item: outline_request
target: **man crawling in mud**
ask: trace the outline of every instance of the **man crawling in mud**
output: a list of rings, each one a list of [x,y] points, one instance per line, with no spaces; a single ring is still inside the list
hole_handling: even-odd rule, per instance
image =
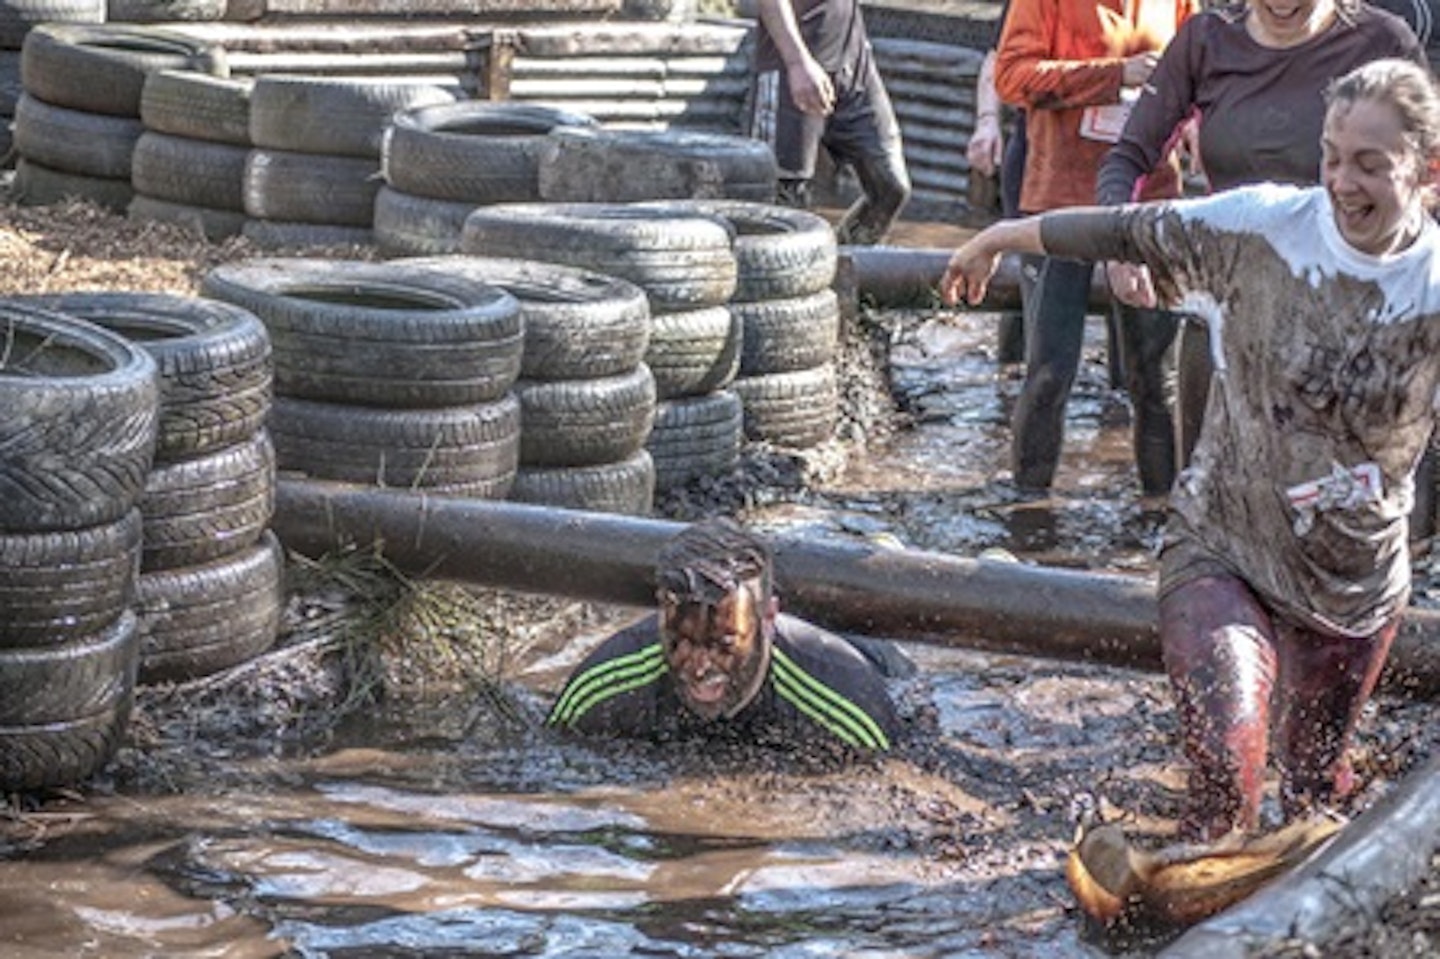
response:
[[[660,549],[656,572],[658,611],[604,640],[570,676],[547,719],[547,725],[588,734],[667,741],[699,737],[776,745],[827,743],[863,752],[889,751],[899,725],[879,667],[847,641],[798,618],[779,613],[772,586],[773,558],[767,542],[731,521],[722,519],[692,524]]]

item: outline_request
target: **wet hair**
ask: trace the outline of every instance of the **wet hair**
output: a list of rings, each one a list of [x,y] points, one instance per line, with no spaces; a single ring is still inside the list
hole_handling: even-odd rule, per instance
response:
[[[1395,58],[1385,58],[1369,62],[1331,81],[1324,92],[1328,111],[1364,100],[1388,104],[1395,109],[1400,118],[1405,137],[1426,163],[1440,152],[1440,93],[1430,72],[1413,61]]]
[[[773,584],[773,552],[764,539],[726,518],[705,520],[691,525],[661,547],[657,558],[656,583],[658,591],[670,594],[680,602],[714,605],[748,581],[760,579],[760,603],[769,598]]]

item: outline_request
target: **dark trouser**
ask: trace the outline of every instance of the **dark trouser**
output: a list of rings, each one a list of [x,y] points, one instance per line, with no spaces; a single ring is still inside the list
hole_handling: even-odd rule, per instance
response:
[[[855,171],[863,196],[846,212],[836,228],[838,241],[847,244],[873,244],[881,241],[910,197],[911,185],[903,154],[900,128],[892,104],[869,50],[853,68],[853,77],[843,73],[832,77],[836,90],[836,106],[828,118],[801,113],[791,99],[784,71],[758,75],[751,121],[751,135],[770,141],[780,172],[780,202],[805,206],[808,182],[813,178],[819,148],[822,144],[838,165],[849,163]]]
[[[1027,491],[1045,491],[1051,486],[1059,461],[1064,435],[1065,409],[1080,363],[1093,263],[1046,257],[1026,257],[1024,267],[1036,269],[1036,282],[1025,299],[1026,375],[1012,418],[1012,465],[1016,486]],[[1168,493],[1175,474],[1174,428],[1170,411],[1174,387],[1168,356],[1179,320],[1169,312],[1116,306],[1116,329],[1124,369],[1123,380],[1132,400],[1135,449],[1142,489],[1147,496]]]
[[[1000,172],[1001,199],[1002,215],[1008,219],[1020,216],[1020,198],[1027,148],[1025,115],[1023,111],[1017,111],[1013,127],[1005,143]],[[1002,363],[1019,363],[1024,361],[1025,348],[1023,312],[1008,312],[1000,315],[997,342],[997,360]]]
[[[1281,806],[1287,820],[1343,796],[1353,788],[1353,775],[1346,753],[1362,708],[1373,691],[1399,626],[1398,616],[1373,636],[1361,639],[1332,636],[1272,618],[1248,586],[1233,576],[1207,576],[1181,583],[1161,597],[1159,621],[1164,662],[1177,701],[1185,754],[1190,764],[1189,807],[1180,825],[1183,838],[1212,841],[1233,828],[1254,829],[1258,823],[1271,729],[1282,778]]]

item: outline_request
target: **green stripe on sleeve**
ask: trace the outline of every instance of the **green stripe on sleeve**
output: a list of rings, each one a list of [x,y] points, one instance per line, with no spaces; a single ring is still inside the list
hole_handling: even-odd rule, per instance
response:
[[[776,688],[780,695],[803,713],[830,731],[847,744],[877,750],[887,750],[891,747],[887,735],[867,712],[851,700],[818,680],[799,666],[778,648],[774,648]]]
[[[597,663],[581,673],[571,677],[546,721],[547,725],[573,725],[580,715],[598,702],[651,681],[667,671],[660,643],[650,643],[635,652]]]

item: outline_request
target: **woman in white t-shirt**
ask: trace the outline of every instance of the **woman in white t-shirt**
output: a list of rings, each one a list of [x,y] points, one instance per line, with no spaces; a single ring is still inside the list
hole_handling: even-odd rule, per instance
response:
[[[1159,627],[1167,672],[1177,698],[1190,776],[1190,808],[1180,826],[1185,838],[1213,839],[1233,828],[1257,827],[1271,729],[1286,818],[1344,797],[1355,785],[1346,754],[1361,708],[1373,690],[1409,598],[1408,516],[1414,493],[1413,474],[1433,428],[1440,375],[1440,228],[1427,213],[1434,165],[1440,158],[1440,100],[1430,73],[1411,62],[1385,58],[1358,68],[1330,84],[1322,140],[1322,183],[1312,187],[1256,185],[1197,199],[1067,210],[993,225],[955,252],[941,288],[948,301],[979,301],[1003,251],[1145,263],[1166,302],[1207,318],[1216,370],[1207,416],[1191,465],[1177,478],[1161,561]]]

